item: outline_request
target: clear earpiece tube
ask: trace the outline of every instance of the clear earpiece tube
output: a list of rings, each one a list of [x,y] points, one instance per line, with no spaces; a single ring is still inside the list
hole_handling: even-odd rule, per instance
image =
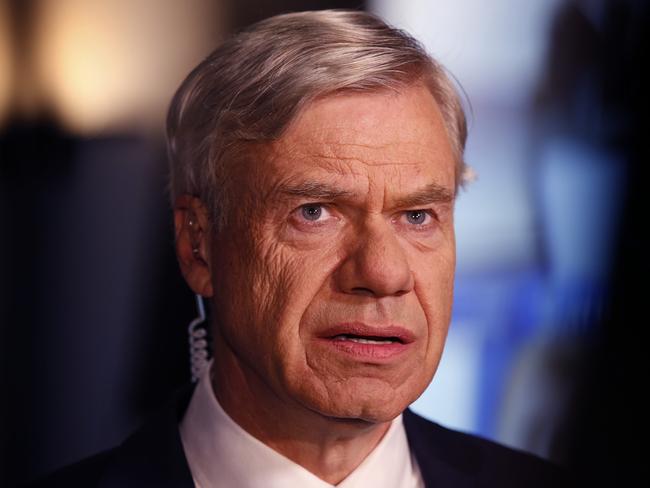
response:
[[[207,334],[206,328],[203,325],[206,319],[205,310],[202,297],[197,294],[196,300],[198,315],[188,326],[190,352],[191,374],[192,382],[196,382],[207,368],[209,360]]]

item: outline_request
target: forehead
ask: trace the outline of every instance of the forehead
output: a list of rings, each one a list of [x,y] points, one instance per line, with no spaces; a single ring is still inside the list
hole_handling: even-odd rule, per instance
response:
[[[414,186],[435,183],[453,192],[455,167],[452,149],[440,110],[430,92],[423,85],[416,85],[397,92],[388,90],[371,93],[341,93],[314,101],[301,111],[282,136],[270,146],[266,169],[275,179],[284,177],[305,178],[329,177],[342,186],[348,184],[351,177],[392,182],[396,179],[411,181]]]

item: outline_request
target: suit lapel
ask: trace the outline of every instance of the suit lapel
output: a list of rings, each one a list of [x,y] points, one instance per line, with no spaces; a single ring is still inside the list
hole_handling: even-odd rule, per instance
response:
[[[177,393],[173,402],[169,403],[114,451],[99,485],[100,488],[131,488],[147,486],[183,488],[193,488],[194,484],[183,449],[178,427],[178,423],[187,407],[193,391],[193,387],[186,387]],[[457,453],[457,447],[452,444],[442,428],[426,420],[407,409],[404,413],[404,425],[410,447],[418,463],[426,487],[452,486],[461,488],[475,485],[475,479],[472,473],[473,456],[471,451],[460,457],[451,453]]]
[[[403,415],[404,424],[410,448],[415,456],[426,487],[435,487],[448,486],[460,488],[474,486],[476,482],[471,470],[471,459],[462,460],[456,459],[453,453],[457,452],[457,446],[452,445],[448,438],[444,434],[443,429],[436,424],[428,421],[407,409]],[[471,458],[470,452],[467,457]]]

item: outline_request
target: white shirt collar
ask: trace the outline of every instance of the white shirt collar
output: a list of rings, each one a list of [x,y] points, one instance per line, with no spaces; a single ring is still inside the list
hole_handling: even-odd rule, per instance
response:
[[[329,488],[333,487],[304,468],[277,452],[249,434],[229,417],[217,401],[210,382],[209,368],[206,369],[196,388],[180,426],[180,432],[183,446],[195,484],[200,488],[210,488],[220,486],[235,486],[243,488],[263,486],[273,488],[300,486],[302,488]],[[391,424],[390,428],[376,447],[356,469],[337,486],[341,488],[380,487],[413,488],[424,486],[415,458],[410,452],[401,414]]]

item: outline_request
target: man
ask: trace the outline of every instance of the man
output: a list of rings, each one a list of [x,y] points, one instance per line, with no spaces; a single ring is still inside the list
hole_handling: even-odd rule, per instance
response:
[[[560,473],[540,459],[434,425],[406,410],[430,383],[440,359],[450,319],[455,262],[453,204],[464,173],[465,118],[457,94],[442,68],[408,35],[363,12],[326,11],[280,15],[257,24],[222,45],[190,74],[173,99],[168,121],[177,256],[188,285],[211,304],[214,359],[188,401],[182,401],[117,448],[61,473],[55,481],[70,486],[296,486],[304,487],[535,486],[558,486]]]

